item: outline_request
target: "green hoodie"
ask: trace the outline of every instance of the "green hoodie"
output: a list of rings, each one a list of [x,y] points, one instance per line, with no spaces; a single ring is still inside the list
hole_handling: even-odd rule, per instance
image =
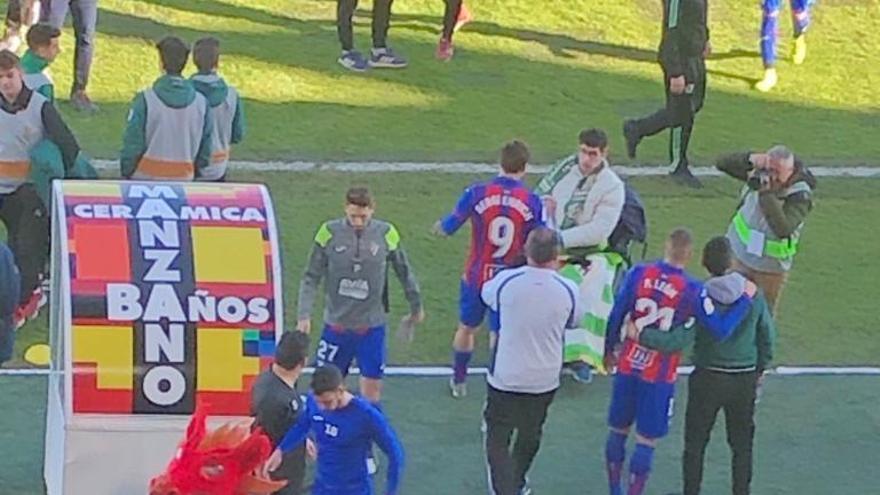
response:
[[[147,111],[146,102],[143,92],[139,92],[132,101],[123,138],[123,147],[120,153],[120,165],[122,177],[130,177],[134,172],[147,148],[146,139],[146,115]],[[197,93],[191,82],[181,76],[165,74],[156,80],[152,87],[159,99],[166,105],[172,108],[183,108],[191,104],[196,97]],[[209,108],[205,115],[205,121],[201,140],[195,161],[196,175],[200,169],[209,165],[211,157],[211,144],[212,122]]]
[[[230,89],[225,80],[214,72],[210,73],[204,73],[200,72],[192,76],[190,79],[197,91],[206,97],[211,108],[215,108],[226,100]],[[241,98],[237,95],[237,101],[235,113],[232,124],[232,130],[230,142],[234,144],[240,143],[244,137],[246,130],[244,111]]]
[[[29,88],[47,98],[50,102],[54,103],[54,85],[47,69],[50,62],[28,49],[21,59],[21,66],[22,70],[25,75],[25,81]]]
[[[773,357],[776,329],[763,293],[758,291],[752,301],[751,311],[729,337],[721,341],[716,340],[710,332],[692,323],[686,323],[667,332],[652,328],[644,329],[640,334],[639,343],[647,347],[665,352],[679,351],[694,343],[692,362],[696,367],[735,372],[755,369],[761,372],[768,367]],[[742,276],[737,273],[711,279],[706,284],[707,292],[722,308],[726,308],[728,302],[739,296],[739,292],[730,295],[729,287],[723,287],[725,280]]]

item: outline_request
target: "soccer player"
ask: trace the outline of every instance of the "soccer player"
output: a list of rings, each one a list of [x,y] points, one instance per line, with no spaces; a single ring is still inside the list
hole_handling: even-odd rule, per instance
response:
[[[764,92],[770,91],[778,82],[778,76],[775,68],[776,64],[778,29],[777,23],[781,8],[781,0],[762,0],[762,12],[761,39],[760,43],[762,59],[764,67],[764,77],[755,84],[755,89]],[[793,24],[794,44],[792,52],[792,60],[794,64],[799,65],[805,61],[807,51],[805,34],[810,24],[810,9],[814,0],[789,0]]]
[[[192,83],[181,75],[189,56],[189,48],[184,41],[176,37],[165,37],[157,45],[164,74],[154,82],[152,86],[138,93],[132,102],[124,137],[123,148],[120,154],[121,176],[141,180],[193,180],[199,170],[205,169],[210,163],[213,124],[207,99],[195,90]]]
[[[226,176],[231,146],[238,143],[243,139],[245,132],[244,110],[239,93],[235,88],[227,84],[217,72],[220,54],[220,42],[216,38],[208,37],[197,40],[194,44],[192,58],[199,72],[190,78],[196,90],[206,97],[211,109],[211,117],[213,121],[211,164],[200,170],[197,179],[207,181],[224,181]]]
[[[285,332],[276,346],[274,361],[270,368],[259,375],[252,388],[251,405],[251,412],[255,419],[255,426],[259,426],[276,446],[295,423],[305,408],[296,386],[308,358],[310,339],[308,335],[301,332]],[[305,471],[305,445],[300,444],[283,456],[280,466],[270,475],[273,480],[285,480],[289,484],[272,495],[301,495]]]
[[[321,281],[325,278],[325,306],[323,331],[316,352],[317,365],[332,364],[347,374],[352,361],[356,357],[360,372],[360,390],[362,395],[379,407],[386,355],[385,342],[388,309],[387,302],[387,273],[389,266],[393,268],[403,287],[411,311],[403,322],[413,325],[424,320],[420,290],[415,275],[400,241],[400,234],[393,224],[373,218],[376,203],[366,187],[352,187],[346,192],[344,217],[326,222],[319,227],[299,290],[297,330],[308,333],[311,328],[311,314]]]
[[[690,172],[687,153],[696,115],[703,106],[706,90],[706,74],[705,59],[711,51],[707,21],[707,0],[663,0],[663,31],[658,56],[663,73],[666,95],[666,105],[654,113],[643,118],[624,121],[623,129],[629,157],[635,159],[637,147],[642,138],[653,135],[670,128],[669,154],[671,177],[686,186],[700,188],[702,183]]]
[[[441,37],[436,50],[436,58],[442,61],[450,61],[454,54],[453,36],[460,28],[473,19],[472,15],[465,5],[463,0],[445,0],[445,8],[442,32]]]
[[[21,60],[21,64],[24,75],[24,83],[30,89],[46,97],[50,102],[54,102],[54,84],[47,67],[54,61],[60,52],[59,39],[61,34],[60,30],[46,23],[39,23],[30,28],[26,36],[28,48]]]
[[[641,346],[637,340],[628,336],[620,349],[621,326],[628,317],[639,330],[653,326],[666,332],[693,317],[720,340],[729,336],[749,312],[755,287],[752,283],[748,293],[741,296],[726,313],[715,312],[713,303],[699,282],[683,271],[692,256],[692,240],[690,232],[684,229],[675,229],[666,240],[664,260],[636,266],[627,274],[617,296],[609,320],[605,351],[606,368],[610,369],[617,363],[608,418],[610,431],[606,444],[606,462],[610,495],[620,495],[624,493],[621,479],[625,457],[625,444],[632,425],[636,425],[636,446],[629,465],[629,485],[627,495],[643,495],[650,472],[656,441],[666,435],[673,410],[672,400],[681,352],[661,352]]]
[[[463,192],[454,210],[435,224],[434,231],[437,235],[446,236],[453,235],[467,220],[471,222],[471,241],[470,250],[460,285],[459,310],[459,324],[453,340],[453,364],[454,374],[450,382],[452,397],[459,398],[466,396],[467,368],[473,353],[475,342],[474,334],[482,322],[487,309],[480,296],[483,283],[491,278],[499,270],[525,263],[523,247],[530,231],[542,223],[542,201],[522,182],[530,156],[527,145],[521,141],[513,140],[501,149],[500,175],[488,182],[473,184]]]
[[[280,465],[284,454],[300,446],[311,432],[314,437],[318,451],[316,476],[311,495],[373,495],[372,479],[368,473],[366,460],[372,444],[376,443],[386,455],[389,461],[385,491],[387,495],[398,495],[404,459],[402,446],[395,432],[383,414],[367,401],[346,391],[342,372],[332,364],[316,368],[311,383],[312,390],[306,401],[306,408],[293,427],[289,430],[264,466],[264,470],[273,471]]]

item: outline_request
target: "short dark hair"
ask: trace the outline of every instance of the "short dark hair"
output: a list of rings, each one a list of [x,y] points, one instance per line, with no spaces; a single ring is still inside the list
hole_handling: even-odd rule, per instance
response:
[[[363,207],[373,207],[374,205],[372,194],[366,186],[355,186],[348,189],[346,193],[346,204]]]
[[[29,27],[26,37],[26,41],[29,48],[33,50],[39,47],[48,46],[52,40],[61,36],[61,30],[48,23],[42,22]]]
[[[0,53],[0,70],[11,70],[15,68],[20,68],[20,60],[18,56],[13,52],[8,50],[2,50]]]
[[[167,36],[158,42],[157,47],[160,57],[163,69],[167,73],[173,75],[180,75],[186,65],[189,55],[189,46],[180,38],[173,36]]]
[[[344,379],[342,374],[338,367],[331,364],[326,364],[315,369],[312,377],[311,386],[312,390],[315,395],[320,395],[337,389],[342,386]]]
[[[724,274],[731,268],[733,261],[732,249],[729,240],[723,236],[716,236],[709,240],[703,248],[702,263],[709,273],[716,277]]]
[[[596,128],[589,128],[581,131],[579,135],[579,143],[593,148],[606,149],[608,145],[608,139],[606,134],[603,130]]]
[[[527,144],[519,140],[514,140],[502,146],[501,155],[501,167],[504,172],[510,174],[516,174],[524,171],[531,157]]]
[[[683,227],[679,227],[672,230],[668,236],[667,240],[668,248],[668,254],[677,261],[686,261],[692,251],[693,245],[693,235],[689,229]]]
[[[194,43],[192,53],[193,61],[199,71],[204,73],[213,71],[218,65],[220,53],[220,41],[214,37],[206,37],[198,40]]]
[[[555,230],[545,227],[539,227],[532,230],[528,235],[525,246],[527,257],[535,263],[540,264],[548,263],[556,259],[559,255],[560,241],[558,235]]]
[[[274,360],[277,365],[286,370],[291,370],[303,364],[309,355],[310,338],[309,335],[298,331],[288,331],[283,334],[276,346]]]

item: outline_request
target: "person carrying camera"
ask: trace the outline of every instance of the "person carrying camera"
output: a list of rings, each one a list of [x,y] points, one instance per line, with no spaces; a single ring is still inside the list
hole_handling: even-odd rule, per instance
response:
[[[776,314],[781,293],[799,246],[800,237],[806,218],[813,206],[812,195],[816,185],[816,178],[786,146],[778,145],[763,153],[744,152],[726,155],[719,158],[716,165],[719,170],[737,179],[746,182],[739,205],[726,234],[733,250],[735,269],[756,283],[765,293],[771,313]]]

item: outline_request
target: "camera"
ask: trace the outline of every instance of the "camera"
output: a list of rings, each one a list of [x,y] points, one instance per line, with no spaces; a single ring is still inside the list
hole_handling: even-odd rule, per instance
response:
[[[757,169],[747,178],[747,186],[752,190],[757,191],[768,188],[770,184],[770,172],[766,169],[760,168],[762,169]]]

